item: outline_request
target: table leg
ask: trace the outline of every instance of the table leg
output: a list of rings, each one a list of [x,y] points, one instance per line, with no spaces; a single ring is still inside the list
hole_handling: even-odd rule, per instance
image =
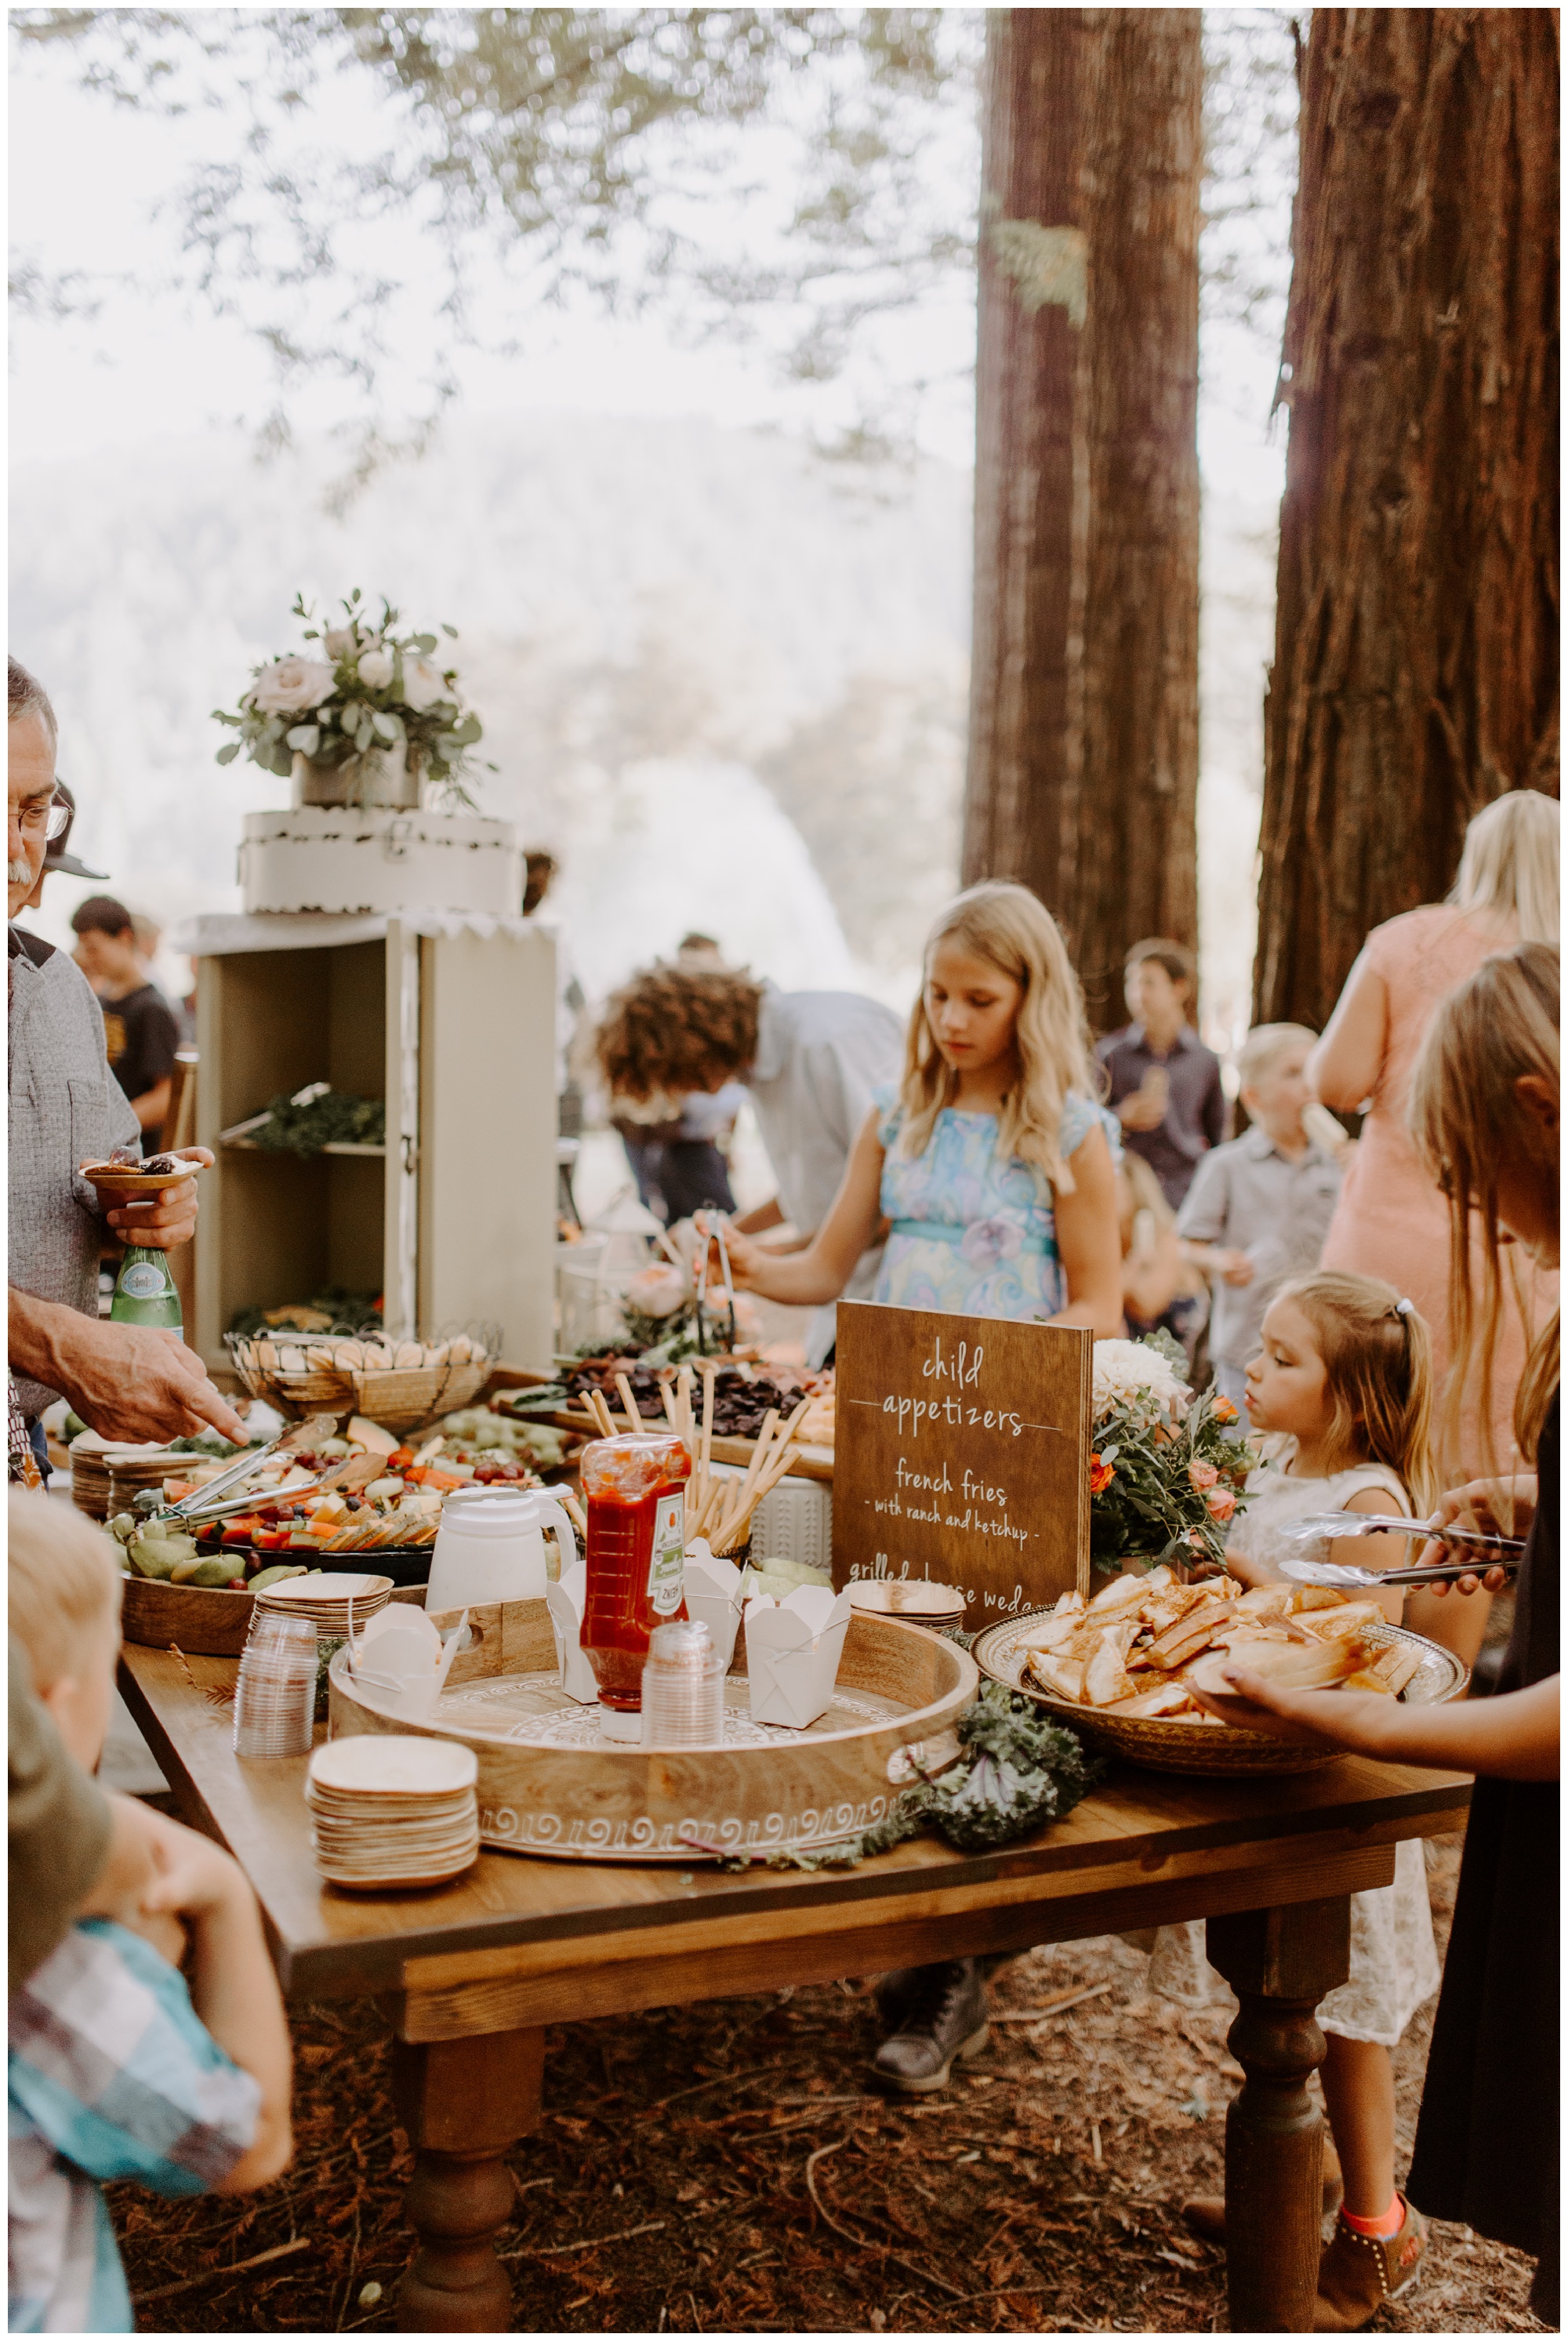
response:
[[[1232,2332],[1311,2332],[1320,2249],[1323,2122],[1306,2086],[1326,2047],[1315,2019],[1316,2005],[1349,1974],[1350,1898],[1341,1898],[1212,1918],[1207,1923],[1208,1957],[1237,1993],[1241,2007],[1227,2040],[1246,2077],[1227,2112],[1225,2168],[1229,2320]]]
[[[405,2197],[405,2211],[418,2236],[418,2248],[399,2288],[398,2329],[406,2332],[505,2332],[514,2325],[511,2281],[494,2253],[493,2237],[513,2211],[515,2195],[504,2155],[539,2119],[544,2059],[544,2030],[534,2028],[418,2044],[394,2040],[393,2086],[398,2114],[415,2155],[415,2171]]]

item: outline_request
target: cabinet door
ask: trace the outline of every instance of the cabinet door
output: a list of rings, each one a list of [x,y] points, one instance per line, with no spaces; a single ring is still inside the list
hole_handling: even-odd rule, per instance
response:
[[[542,930],[515,934],[434,936],[421,941],[418,1314],[422,1330],[431,1332],[476,1320],[498,1323],[507,1362],[547,1372],[553,1356],[553,1285],[557,1111],[554,1072],[556,1002],[554,943]]]

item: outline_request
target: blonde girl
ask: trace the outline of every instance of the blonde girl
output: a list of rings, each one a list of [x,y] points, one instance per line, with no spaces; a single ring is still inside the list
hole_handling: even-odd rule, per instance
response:
[[[891,1227],[873,1299],[882,1302],[946,1312],[1053,1321],[1117,1335],[1124,1310],[1113,1119],[1098,1104],[1081,991],[1054,921],[1025,887],[987,882],[961,894],[939,918],[925,945],[923,988],[910,1021],[902,1082],[879,1091],[856,1140],[839,1194],[814,1240],[792,1256],[729,1235],[735,1280],[778,1301],[811,1304],[834,1300],[884,1224]],[[977,2052],[989,2037],[984,1977],[979,1962],[959,1958],[884,1977],[879,1997],[889,2028],[874,2067],[885,2087],[917,2095],[946,2086],[954,2059]]]
[[[1247,1366],[1247,1410],[1267,1459],[1247,1479],[1248,1502],[1226,1544],[1229,1573],[1253,1586],[1278,1580],[1282,1560],[1303,1553],[1366,1563],[1377,1542],[1344,1539],[1305,1549],[1286,1533],[1293,1521],[1324,1511],[1425,1513],[1436,1494],[1430,1450],[1433,1398],[1429,1330],[1406,1299],[1378,1279],[1322,1271],[1283,1285],[1263,1317],[1260,1352]],[[1350,1976],[1316,2011],[1328,2045],[1321,2077],[1343,2181],[1343,2209],[1320,2267],[1314,2330],[1355,2330],[1413,2279],[1424,2248],[1424,2226],[1394,2186],[1394,2090],[1391,2053],[1415,2011],[1441,1982],[1430,1915],[1423,1845],[1413,1838],[1397,1847],[1393,1885],[1353,1896]],[[1196,1950],[1195,1930],[1167,1929],[1155,1948],[1154,1980],[1194,1997],[1178,1964]],[[1211,2240],[1224,2240],[1224,2205],[1210,2197],[1187,2205],[1188,2222]],[[1392,1622],[1400,1619],[1401,1590],[1385,1588],[1379,1599]]]
[[[795,1253],[781,1253],[731,1233],[728,1240],[736,1281],[778,1301],[811,1306],[836,1299],[885,1222],[890,1231],[874,1297],[877,1301],[949,1312],[1055,1321],[1113,1336],[1122,1329],[1121,1264],[1112,1120],[1099,1105],[1080,987],[1054,921],[1024,886],[988,882],[960,895],[939,918],[925,945],[924,985],[910,1019],[902,1082],[874,1092],[874,1107],[857,1136],[835,1203],[812,1241]]]

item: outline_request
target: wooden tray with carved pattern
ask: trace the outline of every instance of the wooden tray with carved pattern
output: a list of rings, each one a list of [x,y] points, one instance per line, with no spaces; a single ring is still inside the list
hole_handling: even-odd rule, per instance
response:
[[[609,1743],[599,1736],[596,1708],[576,1706],[560,1691],[549,1609],[541,1600],[471,1610],[471,1643],[454,1661],[444,1693],[428,1721],[408,1721],[393,1698],[355,1683],[342,1650],[329,1670],[332,1734],[427,1733],[471,1746],[477,1753],[481,1840],[494,1848],[583,1861],[684,1863],[729,1853],[828,1845],[875,1824],[916,1770],[957,1750],[953,1723],[977,1694],[977,1668],[958,1643],[899,1620],[856,1614],[851,1619],[832,1706],[804,1732],[752,1723],[741,1641],[726,1687],[724,1742],[706,1748],[663,1752]],[[458,1613],[431,1613],[441,1626],[455,1625]]]

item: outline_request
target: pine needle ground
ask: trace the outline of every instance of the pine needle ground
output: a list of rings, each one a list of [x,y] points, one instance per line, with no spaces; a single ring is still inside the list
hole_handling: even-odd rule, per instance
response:
[[[1111,1938],[1034,1953],[998,1974],[991,1995],[997,2016],[1084,1992],[1054,2017],[994,2025],[991,2046],[938,2097],[887,2100],[870,2092],[866,2068],[879,2036],[874,2007],[860,1986],[810,1987],[552,2030],[543,2127],[515,2152],[516,2214],[497,2241],[515,2279],[518,2329],[543,2332],[1223,2331],[1223,2257],[1192,2238],[1178,2216],[1183,2197],[1221,2186],[1224,2109],[1239,2076],[1224,2047],[1224,2009],[1191,2013],[1152,1997],[1142,1954]],[[110,2192],[143,2332],[391,2331],[395,2287],[412,2246],[400,2205],[411,2166],[391,2108],[386,2032],[371,2007],[341,2004],[300,2013],[295,2163],[285,2177],[253,2198],[165,2204],[129,2186]],[[1528,2261],[1460,2227],[1437,2225],[1421,2285],[1375,2322],[1385,2332],[1532,2332]],[[1413,2023],[1398,2057],[1401,2170],[1411,2148],[1433,2009]],[[1458,1867],[1458,1838],[1429,1854],[1434,1917],[1445,1937]]]

